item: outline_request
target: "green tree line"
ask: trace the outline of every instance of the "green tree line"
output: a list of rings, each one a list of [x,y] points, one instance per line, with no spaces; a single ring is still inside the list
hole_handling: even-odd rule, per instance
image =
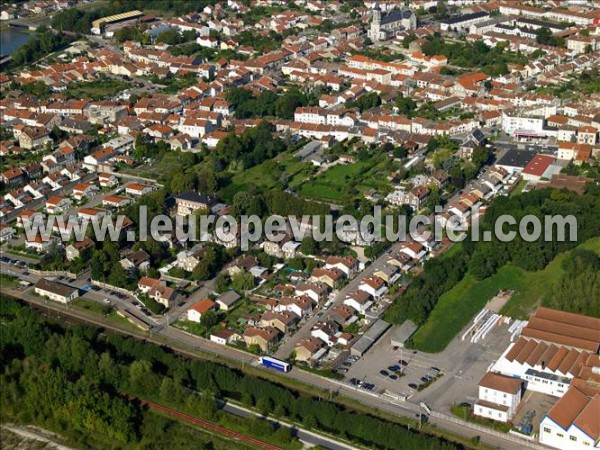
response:
[[[140,442],[146,430],[138,408],[125,400],[117,393],[125,393],[158,402],[194,415],[223,423],[233,420],[218,409],[215,398],[232,398],[266,413],[298,422],[305,427],[323,430],[366,446],[384,449],[404,448],[417,450],[455,448],[453,444],[362,413],[349,410],[327,400],[310,396],[214,362],[196,359],[185,359],[160,346],[119,335],[105,335],[88,325],[71,325],[47,318],[14,300],[3,298],[0,304],[0,315],[3,325],[3,338],[0,342],[1,394],[3,414],[26,423],[34,423],[74,437],[84,446],[110,448]],[[242,429],[282,446],[290,445],[292,439],[288,431],[275,430],[265,421],[241,419]]]
[[[572,249],[580,243],[600,235],[600,186],[588,184],[586,192],[582,196],[569,191],[546,189],[533,191],[510,197],[498,197],[488,207],[481,223],[479,233],[476,238],[470,235],[462,242],[460,250],[449,257],[430,260],[425,263],[423,274],[414,280],[405,293],[388,310],[386,318],[394,323],[401,323],[408,318],[419,324],[424,323],[442,294],[453,288],[468,272],[479,280],[490,277],[506,264],[512,264],[528,271],[538,271],[543,269],[559,254]],[[553,296],[547,300],[549,305],[556,308],[588,314],[598,315],[597,294],[598,290],[597,261],[590,257],[584,258],[587,264],[577,263],[582,257],[578,257],[566,274],[559,282]],[[577,241],[569,240],[569,226],[565,231],[566,240],[559,240],[556,228],[552,233],[552,239],[546,241],[543,235],[532,242],[527,242],[517,233],[516,238],[509,242],[500,241],[494,232],[495,222],[503,215],[513,216],[518,224],[525,215],[535,215],[544,225],[544,216],[573,215],[576,219]],[[484,232],[492,232],[492,241],[484,242],[482,238]],[[570,306],[571,296],[576,299]]]

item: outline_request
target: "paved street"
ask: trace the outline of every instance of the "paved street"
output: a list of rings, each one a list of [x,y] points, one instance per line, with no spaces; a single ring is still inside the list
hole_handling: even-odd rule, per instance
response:
[[[347,294],[357,290],[360,284],[363,279],[372,276],[374,272],[385,266],[388,256],[388,251],[379,256],[375,261],[364,270],[356,275],[346,286],[339,291],[333,300],[333,304],[342,303]],[[276,352],[275,357],[281,359],[287,359],[294,349],[297,342],[301,339],[310,337],[310,332],[313,326],[322,318],[315,312],[305,323],[305,324],[283,343]],[[391,248],[392,251],[399,250],[404,243],[400,242],[395,244]]]
[[[220,345],[207,340],[190,335],[180,330],[170,327],[155,327],[149,334],[141,331],[134,331],[106,321],[106,319],[90,312],[52,302],[47,302],[32,294],[32,288],[25,290],[7,288],[3,286],[2,291],[8,294],[62,313],[121,333],[133,335],[163,345],[167,345],[177,351],[194,357],[199,356],[193,351],[199,351],[239,363],[243,371],[245,365],[259,366],[257,357],[232,347]],[[328,391],[332,394],[343,395],[351,398],[369,407],[401,416],[413,417],[419,413],[423,413],[422,409],[418,404],[410,402],[398,402],[371,392],[358,389],[339,381],[326,378],[296,368],[286,374],[277,374],[283,377],[289,377],[311,386],[315,386]],[[470,438],[476,436],[480,436],[483,442],[489,445],[506,449],[522,449],[524,444],[510,441],[493,433],[474,429],[468,426],[442,418],[430,416],[429,422],[454,433]],[[31,274],[23,275],[24,269],[19,267],[8,267],[2,262],[2,273],[18,274],[22,278],[35,283],[36,277]]]

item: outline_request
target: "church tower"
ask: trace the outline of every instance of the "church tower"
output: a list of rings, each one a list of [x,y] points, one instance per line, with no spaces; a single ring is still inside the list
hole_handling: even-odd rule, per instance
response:
[[[378,4],[376,4],[373,9],[372,17],[372,21],[370,31],[370,37],[373,42],[377,42],[379,41],[381,22],[381,10]]]

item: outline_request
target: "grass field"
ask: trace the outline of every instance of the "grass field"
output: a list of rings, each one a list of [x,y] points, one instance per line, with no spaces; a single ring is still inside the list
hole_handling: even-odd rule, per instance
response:
[[[502,268],[494,275],[484,280],[478,281],[469,273],[451,290],[442,295],[427,321],[415,334],[413,338],[414,347],[419,350],[433,353],[442,351],[448,344],[500,289],[513,289],[517,291],[501,310],[502,314],[515,318],[525,319],[533,307],[551,291],[554,285],[563,273],[562,264],[568,253],[559,254],[544,270],[536,272],[529,272],[517,267],[507,265]],[[600,253],[600,236],[582,244],[577,248],[584,248]]]
[[[132,85],[124,81],[111,79],[104,79],[91,82],[70,83],[64,94],[71,98],[88,98],[96,100],[104,99],[108,96],[116,95],[119,92],[128,88]]]
[[[513,196],[521,194],[523,190],[527,184],[527,180],[520,180],[515,188],[511,191],[510,195]]]
[[[384,176],[385,170],[385,165],[377,162],[372,160],[363,161],[352,164],[340,164],[333,167],[321,174],[313,180],[309,180],[302,184],[300,192],[303,196],[320,200],[337,202],[342,199],[349,186],[357,189],[362,192],[372,188],[377,188],[384,189],[388,184]]]
[[[250,186],[255,186],[260,190],[265,192],[276,187],[279,183],[281,177],[286,175],[290,187],[295,188],[305,180],[311,176],[314,170],[313,166],[309,163],[300,161],[290,153],[285,153],[278,156],[275,160],[270,160],[246,170],[241,171],[235,174],[231,179],[229,184],[220,191],[219,195],[225,199],[231,199],[235,193],[246,190]],[[277,170],[273,170],[273,161],[277,163]]]

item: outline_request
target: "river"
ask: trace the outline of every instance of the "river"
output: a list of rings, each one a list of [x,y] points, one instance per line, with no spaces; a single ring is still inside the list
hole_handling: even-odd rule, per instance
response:
[[[5,55],[9,55],[13,54],[16,50],[27,42],[33,37],[33,34],[25,31],[13,28],[8,28],[0,30],[0,54]]]

